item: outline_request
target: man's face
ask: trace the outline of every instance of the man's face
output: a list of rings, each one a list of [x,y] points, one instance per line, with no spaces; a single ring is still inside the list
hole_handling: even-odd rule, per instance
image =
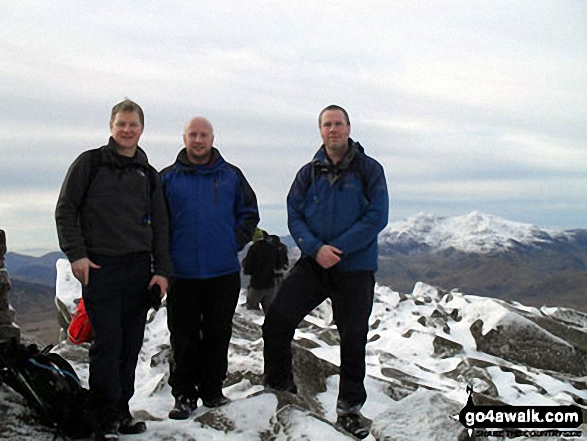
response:
[[[345,117],[342,111],[338,110],[327,110],[322,114],[320,131],[323,142],[328,151],[337,152],[345,152],[348,147],[348,141],[350,133],[350,126],[346,121]]]
[[[201,118],[194,118],[186,125],[183,137],[184,143],[187,151],[188,159],[191,163],[198,164],[204,164],[209,161],[214,138],[213,134],[213,130],[209,122]]]
[[[140,121],[139,113],[124,111],[116,113],[114,120],[110,122],[110,127],[111,135],[116,142],[124,149],[131,149],[136,148],[144,129]]]

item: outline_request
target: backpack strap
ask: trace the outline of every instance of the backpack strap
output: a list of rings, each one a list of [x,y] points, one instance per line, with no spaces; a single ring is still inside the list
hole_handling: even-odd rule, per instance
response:
[[[350,171],[354,172],[358,176],[362,192],[367,202],[371,202],[369,198],[366,191],[368,185],[364,168],[364,161],[362,157],[355,156],[349,165],[348,169],[342,171],[342,174],[346,173]],[[330,172],[326,166],[316,163],[312,163],[312,180],[309,182],[307,182],[307,187],[306,192],[320,174]]]
[[[90,187],[98,172],[99,168],[102,164],[101,158],[101,154],[98,147],[89,151],[90,157],[90,172],[83,195],[81,199],[80,206],[85,204]]]

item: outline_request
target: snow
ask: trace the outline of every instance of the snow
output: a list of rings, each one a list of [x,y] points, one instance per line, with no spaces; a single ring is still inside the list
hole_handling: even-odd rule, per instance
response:
[[[369,397],[361,412],[373,421],[373,428],[389,435],[389,439],[400,440],[455,439],[463,426],[449,417],[458,413],[467,401],[467,382],[456,374],[458,366],[476,360],[486,364],[487,381],[480,377],[470,382],[476,391],[485,391],[490,379],[497,389],[500,400],[511,405],[568,405],[578,398],[587,400],[587,392],[555,377],[548,372],[513,364],[504,359],[478,351],[470,330],[471,324],[481,318],[483,335],[501,325],[537,326],[514,311],[541,315],[558,313],[552,307],[546,311],[509,304],[507,309],[503,301],[466,295],[457,291],[442,293],[430,286],[419,282],[401,303],[400,295],[387,287],[377,285],[367,349],[367,376],[365,384]],[[245,379],[224,389],[225,395],[233,401],[226,406],[215,410],[215,422],[224,414],[231,427],[207,426],[193,419],[212,411],[200,406],[194,416],[186,421],[172,421],[166,417],[174,402],[167,382],[169,337],[166,320],[166,308],[162,308],[149,318],[144,343],[137,368],[136,392],[130,403],[131,409],[138,417],[147,419],[148,432],[140,436],[141,440],[227,440],[242,441],[257,440],[276,418],[285,418],[275,440],[342,440],[350,439],[325,422],[336,421],[335,408],[339,378],[336,374],[326,380],[327,390],[316,397],[325,410],[324,421],[303,410],[289,407],[278,410],[277,397]],[[262,374],[262,340],[252,341],[234,337],[232,344],[248,350],[230,352],[229,371]],[[80,294],[80,287],[72,279],[67,261],[59,261],[58,268],[57,296],[69,306]],[[306,329],[296,331],[296,339],[306,338],[318,344],[312,351],[315,355],[338,365],[340,356],[338,346],[326,343]],[[433,343],[434,337],[441,337],[463,347],[452,356],[435,357]],[[325,302],[308,321],[323,329],[331,329],[333,325],[329,305]],[[395,400],[390,397],[390,390],[394,390],[398,377],[413,383],[414,391],[403,399]],[[251,323],[261,327],[263,313],[245,310],[243,291],[236,311]],[[450,332],[439,322],[434,313],[440,310],[450,314],[457,310],[459,319],[445,318]],[[73,363],[83,383],[87,387],[88,369],[87,363]],[[47,432],[31,430],[25,439],[44,440],[52,439]],[[518,372],[529,380],[522,384],[517,382],[513,372]],[[577,329],[587,330],[587,321],[578,320]],[[546,338],[559,339],[536,327]],[[69,343],[65,342],[55,350],[62,351]],[[139,439],[132,436],[121,436],[121,440]]]
[[[77,299],[81,298],[81,284],[73,275],[69,261],[66,259],[59,259],[56,263],[57,272],[58,276],[56,280],[56,297],[66,305],[71,315],[77,310],[77,305],[74,301]]]
[[[551,241],[558,237],[562,237],[568,235],[563,231],[541,229],[531,224],[510,221],[491,215],[473,212],[467,215],[452,217],[443,217],[432,214],[421,213],[401,221],[390,223],[379,236],[379,244],[389,244],[413,242],[428,246],[435,250],[444,250],[450,248],[465,252],[482,253],[488,253],[507,250],[516,244],[533,245]]]

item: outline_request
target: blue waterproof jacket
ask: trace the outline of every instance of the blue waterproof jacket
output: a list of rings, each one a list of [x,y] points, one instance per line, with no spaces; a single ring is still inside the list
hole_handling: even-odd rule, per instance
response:
[[[192,165],[187,159],[187,153],[185,149],[180,152],[175,163],[161,171],[161,180],[169,210],[171,231],[170,250],[175,277],[203,279],[217,277],[239,271],[240,267],[237,253],[251,240],[259,218],[256,196],[240,169],[225,161],[216,148],[212,148],[212,160],[207,165]]]
[[[383,167],[375,160],[365,154],[363,148],[360,144],[349,139],[349,150],[343,159],[337,164],[333,165],[327,155],[324,146],[319,149],[312,161],[300,169],[293,183],[287,198],[288,224],[290,232],[304,256],[314,257],[322,245],[330,245],[342,250],[341,260],[337,265],[340,271],[377,270],[377,235],[387,225],[389,207],[387,187]]]

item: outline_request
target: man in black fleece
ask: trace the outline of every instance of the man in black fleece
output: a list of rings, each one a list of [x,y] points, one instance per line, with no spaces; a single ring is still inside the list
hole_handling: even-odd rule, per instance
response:
[[[169,247],[167,211],[158,175],[148,162],[146,154],[138,145],[144,126],[144,116],[141,107],[128,99],[113,107],[110,122],[111,136],[107,145],[81,154],[69,168],[60,193],[55,214],[60,247],[70,260],[73,274],[82,283],[82,293],[93,332],[93,340],[90,352],[90,374],[89,383],[97,419],[95,440],[118,440],[118,433],[140,433],[146,430],[145,422],[133,420],[128,403],[134,392],[135,370],[143,340],[147,313],[152,302],[149,290],[156,285],[165,294],[171,272],[171,263],[168,251]]]

